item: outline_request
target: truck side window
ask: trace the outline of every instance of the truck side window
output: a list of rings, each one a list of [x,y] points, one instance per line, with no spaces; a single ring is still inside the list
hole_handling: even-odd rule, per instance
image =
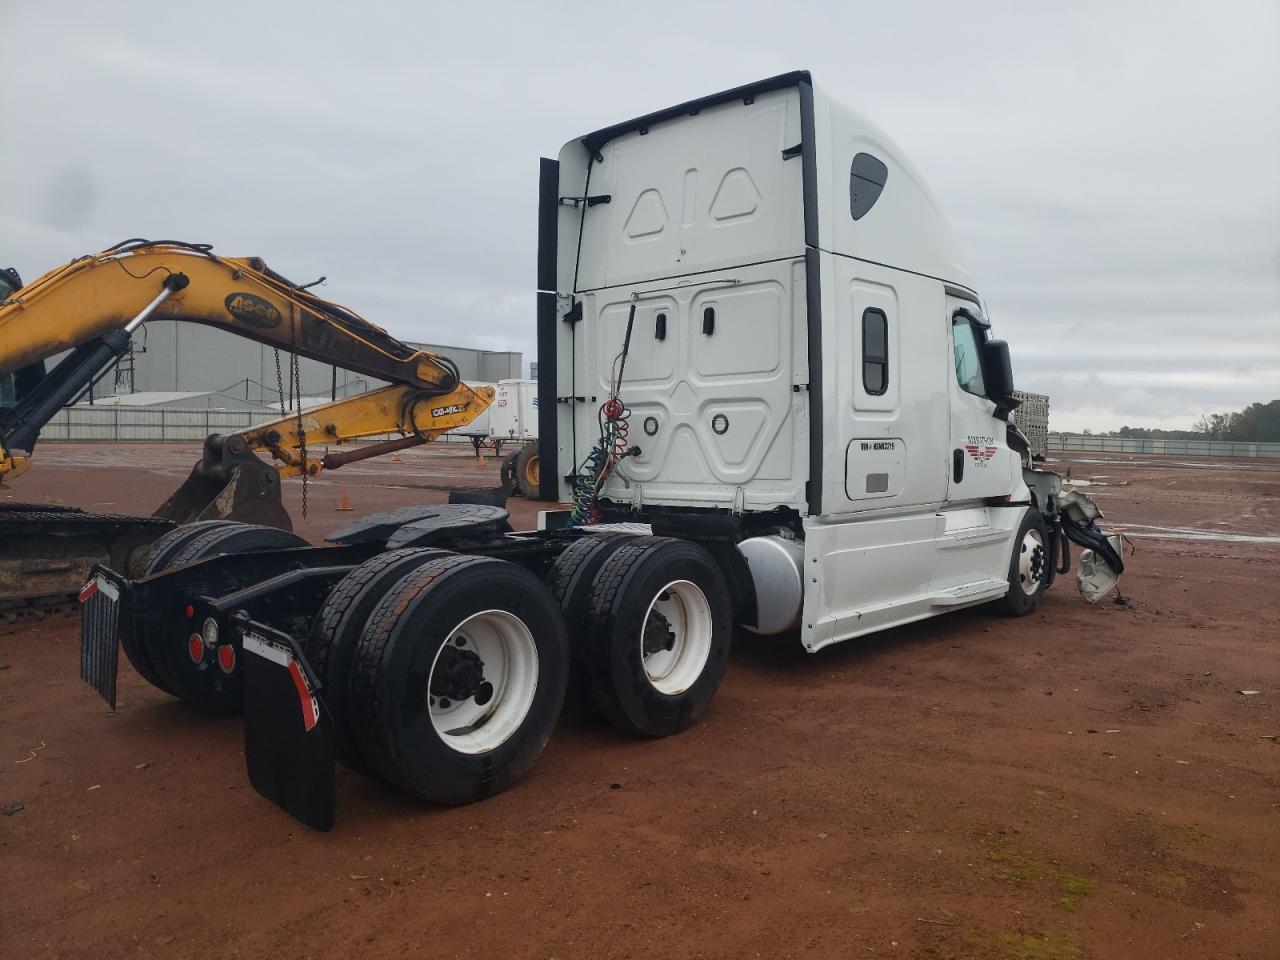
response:
[[[964,391],[980,396],[985,396],[985,385],[981,365],[981,335],[966,316],[957,314],[953,319],[953,345],[956,374],[959,385]]]
[[[869,395],[878,396],[885,394],[888,387],[887,318],[883,311],[873,308],[869,308],[864,311],[862,318],[862,372],[864,389]]]
[[[859,220],[869,212],[881,195],[887,180],[887,167],[882,161],[870,154],[864,152],[856,154],[852,162],[850,176],[850,212],[853,220]]]

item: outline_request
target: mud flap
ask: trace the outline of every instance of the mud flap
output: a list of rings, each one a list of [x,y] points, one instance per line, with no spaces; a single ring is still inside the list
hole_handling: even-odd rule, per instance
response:
[[[120,603],[123,587],[105,567],[95,566],[88,581],[80,592],[81,620],[80,677],[101,695],[113,711],[115,710],[118,672]]]
[[[320,831],[329,831],[336,819],[334,726],[332,718],[320,694],[320,686],[295,639],[259,622],[246,620],[239,624],[244,656],[244,727],[246,767],[251,784],[260,793],[301,822]]]

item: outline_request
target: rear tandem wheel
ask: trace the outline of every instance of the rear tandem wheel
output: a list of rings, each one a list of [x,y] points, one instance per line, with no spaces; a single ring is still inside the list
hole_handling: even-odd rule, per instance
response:
[[[202,636],[202,626],[184,618],[183,611],[173,610],[159,628],[146,631],[146,647],[152,664],[174,694],[194,706],[217,715],[237,715],[243,708],[243,682],[234,656],[228,670]],[[306,546],[306,541],[298,535],[273,527],[234,523],[228,526],[204,529],[172,551],[165,567],[175,567],[218,555],[250,553]]]
[[[125,572],[132,577],[141,577],[160,572],[168,566],[170,558],[188,542],[211,529],[235,525],[233,521],[210,520],[191,523],[174,528],[155,540],[138,562],[138,569]],[[162,677],[159,664],[153,661],[150,650],[152,645],[147,636],[137,636],[132,629],[122,623],[119,630],[121,645],[129,661],[140,675],[152,685],[173,696],[180,696],[168,681]],[[146,632],[157,630],[156,625],[149,624],[142,628]]]
[[[640,537],[614,551],[594,578],[585,623],[583,653],[597,707],[608,720],[621,728],[642,735],[660,737],[677,733],[694,723],[710,704],[727,668],[733,625],[732,610],[724,577],[711,553],[696,543],[672,538]]]
[[[589,680],[583,658],[588,636],[585,621],[593,583],[601,567],[616,550],[627,544],[636,542],[636,535],[627,533],[590,534],[577,540],[557,558],[547,576],[548,587],[560,606],[567,626],[570,645],[570,673],[565,705],[576,713],[589,707],[591,698]]]
[[[378,602],[360,639],[349,679],[349,704],[353,731],[365,761],[387,780],[428,801],[456,805],[482,799],[512,786],[536,760],[556,724],[564,697],[568,672],[568,646],[563,616],[543,583],[516,563],[490,558],[458,555],[427,562],[398,581]]]
[[[455,555],[448,551],[437,548],[403,548],[374,556],[349,573],[330,591],[315,617],[305,641],[304,651],[315,673],[323,685],[325,700],[334,721],[336,757],[346,766],[361,773],[371,772],[351,731],[348,689],[351,667],[359,640],[373,610],[386,592],[408,573],[430,561]]]

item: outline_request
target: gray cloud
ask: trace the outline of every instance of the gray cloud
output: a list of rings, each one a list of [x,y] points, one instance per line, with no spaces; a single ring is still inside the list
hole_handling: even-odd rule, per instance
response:
[[[668,3],[412,4],[344,3],[103,4],[69,0],[60,4],[0,4],[0,31],[12,41],[0,63],[1,259],[30,275],[129,235],[212,241],[224,254],[259,254],[288,276],[330,278],[324,293],[407,338],[534,351],[532,304],[537,159],[580,133],[675,102],[795,67],[809,67],[827,91],[866,112],[901,142],[927,176],[971,256],[971,269],[1013,351],[1021,385],[1053,394],[1055,427],[1104,429],[1128,423],[1187,427],[1200,413],[1280,396],[1280,9],[1274,2],[1035,4]]]

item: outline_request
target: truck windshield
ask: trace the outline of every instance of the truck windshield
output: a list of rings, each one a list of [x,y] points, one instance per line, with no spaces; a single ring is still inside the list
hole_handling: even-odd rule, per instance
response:
[[[953,345],[956,374],[959,385],[964,391],[980,396],[985,396],[985,385],[981,366],[980,353],[981,335],[966,315],[958,314],[953,319]]]

